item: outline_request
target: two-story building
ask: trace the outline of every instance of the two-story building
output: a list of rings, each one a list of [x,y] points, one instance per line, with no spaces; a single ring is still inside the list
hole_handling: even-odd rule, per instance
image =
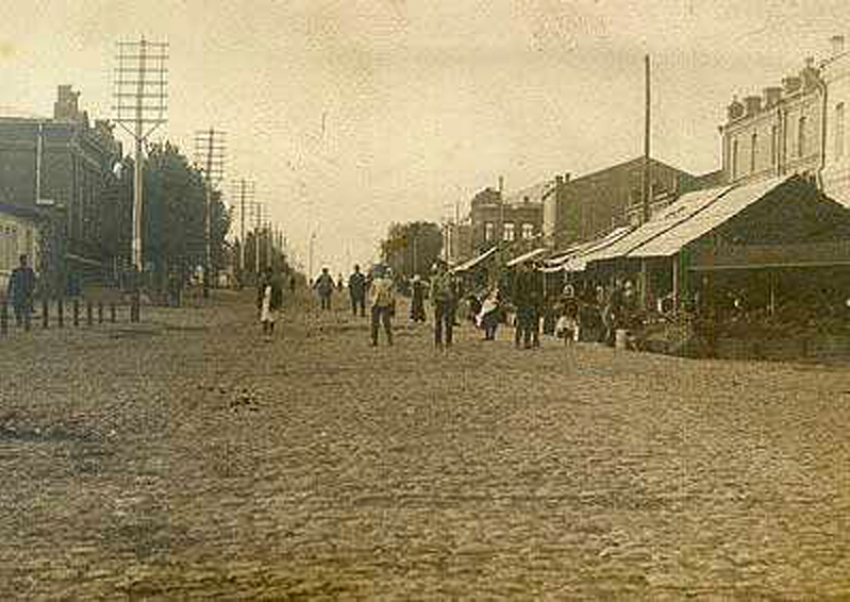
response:
[[[639,222],[642,212],[644,159],[641,157],[573,179],[567,174],[556,177],[553,186],[547,190],[543,198],[544,234],[556,248],[562,248],[602,236],[618,227]],[[651,158],[649,171],[651,184],[651,210],[657,211],[669,204],[682,193],[696,188],[698,180],[695,176]]]
[[[474,252],[480,253],[500,243],[512,245],[530,244],[541,237],[543,217],[543,197],[552,183],[544,182],[505,196],[501,191],[488,187],[480,192],[472,199],[470,214],[472,247]]]
[[[0,204],[51,216],[54,248],[61,248],[61,257],[50,258],[51,268],[58,269],[57,262],[66,262],[71,271],[95,269],[111,261],[120,250],[103,248],[106,230],[124,230],[119,223],[128,218],[118,197],[127,193],[119,184],[112,168],[122,159],[122,146],[113,134],[112,126],[106,121],[89,122],[88,114],[79,108],[79,93],[66,85],[59,86],[52,119],[18,116],[0,116]],[[48,261],[47,253],[41,259]]]
[[[832,54],[821,66],[821,76],[827,89],[826,106],[826,137],[823,145],[825,153],[821,177],[824,192],[830,197],[846,206],[850,206],[850,142],[846,125],[847,112],[850,107],[850,52],[845,51],[844,36],[833,36],[832,41]]]
[[[824,143],[826,85],[814,63],[814,59],[808,58],[800,73],[784,77],[782,85],[764,88],[762,94],[748,95],[741,101],[736,98],[728,107],[726,123],[721,126],[723,171],[727,183],[744,184],[786,174],[816,175],[823,165],[825,148]]]

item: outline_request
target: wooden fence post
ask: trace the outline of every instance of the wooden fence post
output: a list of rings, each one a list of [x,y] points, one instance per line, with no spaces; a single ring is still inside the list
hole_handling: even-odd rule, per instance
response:
[[[117,319],[116,312],[116,306],[114,302],[110,302],[110,319],[111,323],[115,324]]]
[[[78,328],[79,325],[79,300],[75,298],[73,302],[73,325]]]
[[[64,328],[64,299],[60,296],[57,301],[57,323],[59,328]]]
[[[49,300],[46,296],[42,300],[42,325],[43,329],[49,329]]]
[[[0,300],[0,335],[6,335],[8,332],[8,322],[9,318],[8,313],[8,306],[5,299]]]
[[[98,324],[103,324],[104,320],[104,306],[102,301],[100,301],[99,300],[97,309],[98,315]]]
[[[93,306],[91,301],[87,299],[86,306],[86,316],[87,326],[92,327],[94,322],[93,317]]]

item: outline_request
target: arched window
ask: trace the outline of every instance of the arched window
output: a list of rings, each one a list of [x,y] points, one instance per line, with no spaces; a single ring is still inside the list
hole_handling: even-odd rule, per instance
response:
[[[732,181],[736,181],[738,174],[738,140],[733,138],[732,145],[730,162],[731,164],[731,177]]]
[[[750,173],[754,173],[756,170],[757,153],[758,137],[757,133],[754,132],[751,137],[750,169]]]
[[[779,130],[777,125],[773,125],[771,129],[771,165],[773,166],[777,165],[778,161],[778,152]]]

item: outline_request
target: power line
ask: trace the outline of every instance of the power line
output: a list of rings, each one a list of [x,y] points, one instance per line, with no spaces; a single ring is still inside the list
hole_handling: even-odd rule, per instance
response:
[[[211,259],[212,229],[212,189],[224,179],[225,155],[226,146],[224,138],[224,132],[211,127],[207,130],[198,130],[195,135],[195,163],[202,170],[206,184],[205,221],[205,257],[203,291],[204,299],[209,297],[212,264]]]
[[[168,43],[147,41],[143,36],[138,42],[118,42],[116,59],[118,64],[114,71],[114,120],[133,137],[135,142],[132,259],[137,270],[141,271],[143,258],[142,239],[143,171],[143,144],[153,131],[166,122],[167,76]]]

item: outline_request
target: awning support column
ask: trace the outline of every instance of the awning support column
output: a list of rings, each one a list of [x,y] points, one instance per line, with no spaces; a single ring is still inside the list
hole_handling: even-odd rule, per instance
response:
[[[676,253],[672,259],[672,282],[673,306],[674,312],[678,312],[680,304],[680,281],[681,257],[680,253]]]

